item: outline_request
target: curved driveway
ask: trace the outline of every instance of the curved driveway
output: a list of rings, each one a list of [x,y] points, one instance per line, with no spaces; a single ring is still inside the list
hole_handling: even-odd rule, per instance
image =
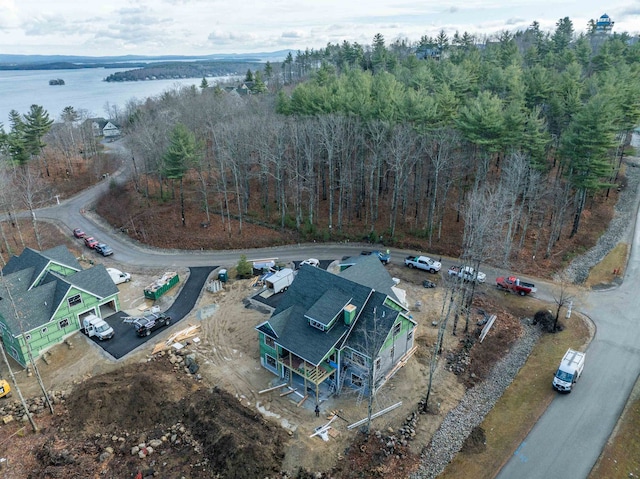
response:
[[[633,241],[632,250],[623,285],[607,292],[591,292],[574,307],[589,315],[596,324],[597,332],[587,351],[586,366],[582,377],[571,395],[558,395],[497,477],[501,479],[537,478],[546,479],[560,478],[567,479],[587,477],[612,431],[640,372],[640,298],[636,286],[640,280],[640,256],[638,252],[639,236],[636,231]],[[79,227],[88,232],[100,230],[100,239],[110,244],[116,253],[113,260],[136,267],[175,267],[206,266],[214,264],[231,267],[236,264],[241,254],[246,254],[248,258],[276,257],[285,262],[311,257],[322,259],[334,259],[353,254],[363,246],[356,244],[310,244],[252,250],[194,252],[156,250],[140,246],[108,226],[101,225],[80,211],[84,208],[89,209],[97,197],[108,188],[109,179],[56,206],[39,210],[37,216],[66,226],[70,233],[72,228]],[[395,264],[404,256],[405,251],[392,249],[392,260]],[[549,297],[550,288],[541,283],[538,296]],[[127,167],[123,166],[120,174],[126,178]]]

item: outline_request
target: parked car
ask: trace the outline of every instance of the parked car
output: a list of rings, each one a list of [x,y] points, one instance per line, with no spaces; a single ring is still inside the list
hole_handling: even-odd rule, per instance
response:
[[[552,382],[553,388],[559,392],[563,392],[570,393],[574,385],[582,374],[585,362],[585,353],[571,349],[568,349],[563,358]]]
[[[474,268],[467,266],[460,266],[454,265],[449,268],[448,273],[451,276],[455,276],[465,281],[470,281],[478,283],[484,283],[486,279],[486,274],[482,272],[474,270]]]
[[[137,334],[142,337],[151,335],[150,334],[154,331],[162,327],[169,325],[171,321],[170,317],[163,313],[149,313],[144,316],[136,319],[133,323]]]
[[[523,281],[513,275],[508,277],[500,277],[496,278],[496,284],[498,288],[504,290],[508,291],[512,291],[522,296],[524,296],[531,293],[535,293],[537,290],[534,284]]]
[[[319,260],[315,258],[308,258],[300,263],[300,266],[305,265],[309,265],[314,267],[318,267],[319,265]]]
[[[430,258],[426,256],[418,256],[412,255],[406,257],[404,263],[410,268],[415,268],[424,270],[434,274],[441,270],[441,263]]]
[[[116,285],[130,281],[131,277],[130,273],[123,272],[117,269],[113,268],[106,268],[107,271],[112,279]]]
[[[90,236],[85,236],[84,238],[84,242],[86,246],[92,249],[94,249],[98,242],[96,239]]]
[[[378,250],[363,250],[360,255],[373,255],[377,256],[380,261],[384,264],[388,264],[390,260],[390,254],[388,250],[386,252],[382,252]]]
[[[83,238],[87,235],[86,234],[83,230],[79,228],[75,228],[73,231],[73,233],[74,237],[79,238]]]
[[[99,243],[94,246],[95,251],[101,254],[106,257],[113,254],[113,251],[111,247],[104,243]]]

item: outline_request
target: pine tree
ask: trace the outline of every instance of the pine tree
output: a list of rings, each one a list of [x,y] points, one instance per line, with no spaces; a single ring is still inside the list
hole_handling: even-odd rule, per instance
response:
[[[196,141],[195,135],[184,124],[178,123],[174,128],[172,133],[169,147],[163,157],[164,161],[164,176],[169,179],[173,180],[178,179],[180,183],[181,219],[183,226],[186,226],[185,210],[184,205],[183,179],[186,172],[197,159],[200,153],[200,148]]]

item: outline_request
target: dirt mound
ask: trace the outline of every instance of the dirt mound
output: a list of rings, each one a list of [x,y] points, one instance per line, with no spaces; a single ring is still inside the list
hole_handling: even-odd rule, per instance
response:
[[[167,368],[164,362],[155,361],[143,364],[128,365],[118,371],[96,377],[83,383],[74,390],[67,401],[67,407],[71,413],[68,418],[68,428],[89,434],[100,432],[116,432],[123,429],[132,430],[146,430],[159,423],[168,423],[180,419],[175,405],[191,388],[178,378],[172,368]]]
[[[123,478],[135,477],[138,472],[155,477],[224,478],[238,478],[275,477],[279,475],[287,436],[279,427],[264,420],[261,415],[246,408],[237,399],[219,388],[207,389],[165,358],[127,367],[119,371],[92,378],[78,386],[66,401],[66,411],[58,416],[44,434],[36,452],[37,463],[29,477],[46,477],[85,478],[90,477]]]

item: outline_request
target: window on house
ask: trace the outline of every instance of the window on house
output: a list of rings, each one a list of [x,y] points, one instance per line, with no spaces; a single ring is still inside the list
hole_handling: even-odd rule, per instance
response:
[[[355,352],[352,352],[352,361],[356,364],[364,367],[366,364],[365,357]]]
[[[323,331],[325,330],[325,328],[324,324],[312,319],[309,320],[311,326]]]
[[[65,328],[69,326],[69,319],[67,318],[63,318],[65,319],[60,320],[58,324],[60,329],[61,329]]]
[[[47,327],[43,327],[41,330],[42,335],[43,334],[46,334],[48,330],[48,328]]]
[[[266,346],[271,347],[269,348],[275,349],[275,343],[274,339],[270,337],[265,335],[265,342]]]
[[[275,358],[267,354],[265,357],[266,365],[271,368],[276,369],[277,367]]]
[[[353,373],[351,375],[351,382],[353,386],[358,387],[362,387],[364,383],[363,384],[363,379],[359,376]]]
[[[70,307],[77,306],[75,305],[81,304],[82,300],[81,301],[81,296],[78,294],[68,298],[68,303]]]
[[[375,370],[379,370],[379,369],[381,365],[381,358],[377,358],[374,364]]]
[[[24,337],[26,341],[32,340],[30,339],[32,338],[31,334],[25,334]]]
[[[407,333],[407,341],[409,342],[413,339],[413,335],[414,331],[413,329],[411,330]]]
[[[17,360],[18,358],[18,354],[17,350],[13,347],[10,347],[9,350],[11,356]]]
[[[402,324],[403,323],[399,322],[395,324],[393,330],[393,335],[396,336],[400,333]]]

